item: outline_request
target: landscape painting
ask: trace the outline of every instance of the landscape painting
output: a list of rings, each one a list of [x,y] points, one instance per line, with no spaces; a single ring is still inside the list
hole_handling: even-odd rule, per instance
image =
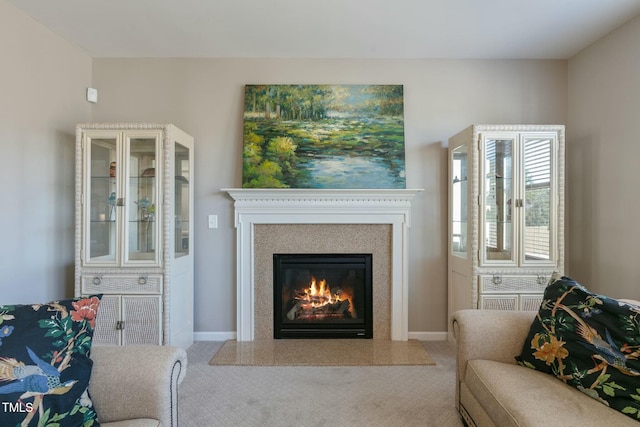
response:
[[[405,165],[403,99],[403,85],[245,85],[243,144],[243,188],[318,188],[341,189],[377,188],[405,188]]]

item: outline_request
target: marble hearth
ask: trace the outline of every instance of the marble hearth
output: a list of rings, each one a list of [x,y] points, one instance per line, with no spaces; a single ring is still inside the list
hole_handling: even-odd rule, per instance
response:
[[[421,190],[407,189],[320,190],[312,189],[224,189],[235,201],[235,224],[237,232],[237,341],[249,341],[273,338],[273,270],[272,257],[274,253],[373,253],[373,339],[408,340],[408,229],[410,225],[411,200]]]

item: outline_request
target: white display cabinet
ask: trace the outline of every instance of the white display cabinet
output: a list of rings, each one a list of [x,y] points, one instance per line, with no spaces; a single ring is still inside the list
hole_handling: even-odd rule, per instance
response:
[[[171,124],[80,124],[76,130],[76,250],[75,295],[104,294],[98,314],[94,340],[95,344],[167,344],[186,348],[193,343],[193,156],[194,142],[192,137]]]
[[[473,125],[449,139],[449,207],[448,306],[449,316],[457,310],[470,308],[514,310],[538,310],[545,288],[553,272],[564,272],[564,125]]]

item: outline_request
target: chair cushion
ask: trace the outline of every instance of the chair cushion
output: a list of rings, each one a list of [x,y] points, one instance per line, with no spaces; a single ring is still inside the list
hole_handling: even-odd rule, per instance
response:
[[[96,314],[100,303],[101,295],[52,302],[44,304],[0,306],[0,399],[3,403],[0,412],[1,425],[24,425],[98,426],[97,416],[88,393],[88,388],[92,367],[90,353]]]
[[[549,375],[517,365],[488,360],[473,360],[468,362],[465,379],[466,386],[473,396],[491,418],[495,425],[502,427],[515,426],[549,425],[566,426],[599,427],[608,425],[620,427],[636,427],[638,423],[624,415],[603,405],[598,404],[588,396]]]
[[[632,304],[590,292],[584,286],[567,277],[554,277],[546,289],[541,307],[531,326],[520,356],[516,358],[519,364],[550,374],[598,401],[627,415],[636,420],[640,420],[640,307]]]

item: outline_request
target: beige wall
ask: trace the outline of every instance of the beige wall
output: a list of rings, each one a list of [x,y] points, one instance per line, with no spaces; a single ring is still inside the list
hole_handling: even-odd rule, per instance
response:
[[[2,303],[31,302],[71,295],[73,275],[73,144],[75,123],[89,121],[143,121],[174,122],[196,137],[196,332],[226,332],[235,330],[235,241],[231,201],[218,189],[241,185],[241,122],[243,85],[254,83],[384,83],[405,85],[405,120],[408,186],[426,189],[415,201],[411,234],[410,332],[446,331],[446,139],[471,123],[567,123],[568,273],[595,290],[615,296],[640,297],[637,284],[640,275],[635,254],[640,235],[636,217],[640,204],[636,191],[640,184],[636,164],[640,148],[634,131],[640,112],[640,18],[633,20],[567,61],[402,60],[130,59],[92,59],[16,9],[7,0],[0,0],[0,45],[4,57],[0,69],[0,140],[3,164],[0,174],[4,186],[0,219],[4,226],[0,248],[0,289],[3,293]],[[85,101],[84,92],[89,85],[99,88],[99,104],[93,107]],[[219,229],[206,229],[206,214],[219,214]]]
[[[243,85],[254,83],[286,83],[403,84],[405,89],[405,122],[407,186],[426,189],[415,200],[411,233],[409,328],[411,332],[446,332],[446,147],[448,138],[471,123],[567,123],[567,61],[487,60],[351,60],[225,59],[92,59],[79,48],[66,43],[4,0],[0,0],[0,44],[3,54],[3,65],[0,69],[0,138],[2,149],[3,208],[0,215],[4,228],[0,253],[0,289],[3,293],[2,303],[41,301],[71,295],[73,278],[74,124],[89,121],[150,121],[174,123],[196,137],[196,253],[195,326],[198,333],[235,331],[235,235],[232,202],[219,188],[241,186],[242,105]],[[85,89],[90,85],[99,89],[99,103],[93,106],[85,101]],[[219,229],[211,230],[206,228],[206,215],[219,214]]]
[[[638,224],[640,177],[639,171],[640,147],[638,132],[640,112],[640,18],[639,16],[581,52],[569,60],[569,113],[567,136],[568,237],[568,261],[570,274],[589,288],[606,295],[640,299],[640,271],[638,255],[640,228]]]
[[[0,289],[3,303],[34,302],[72,294],[74,231],[73,143],[75,123],[90,121],[143,121],[174,122],[196,137],[196,332],[226,332],[235,330],[235,243],[231,201],[218,189],[241,185],[242,85],[254,83],[384,83],[405,85],[405,121],[408,187],[426,189],[415,202],[411,240],[410,332],[446,331],[446,139],[471,123],[567,123],[567,233],[568,273],[592,289],[609,295],[639,298],[636,248],[640,233],[636,218],[640,201],[635,195],[640,183],[636,165],[640,152],[635,129],[640,112],[640,16],[566,61],[383,60],[99,59],[93,60],[80,49],[65,42],[4,0],[0,0],[0,46],[4,57],[0,71],[0,137],[3,164],[0,174],[4,186],[0,219],[4,226],[0,248]],[[85,89],[90,85],[99,88],[99,103],[94,107],[85,100]],[[206,214],[219,214],[220,226],[217,230],[206,229]]]
[[[264,59],[95,59],[93,63],[93,84],[99,91],[99,102],[94,109],[93,121],[145,121],[172,122],[194,136],[196,141],[195,278],[195,328],[198,333],[235,331],[235,236],[232,201],[219,189],[241,186],[242,110],[243,85],[264,83],[403,84],[405,96],[405,124],[407,187],[426,189],[416,199],[412,214],[409,305],[409,332],[442,332],[447,330],[446,184],[447,164],[446,146],[448,138],[472,123],[565,123],[567,118],[567,61],[487,60],[322,60]],[[219,214],[219,229],[211,230],[206,228],[208,214]]]
[[[75,124],[91,118],[91,105],[85,99],[85,88],[90,86],[92,59],[79,49],[62,40],[4,0],[0,0],[0,51],[2,55],[0,70],[0,181],[2,185],[0,212],[2,231],[0,249],[0,304],[43,302],[47,300],[73,295],[74,235],[74,156]]]

